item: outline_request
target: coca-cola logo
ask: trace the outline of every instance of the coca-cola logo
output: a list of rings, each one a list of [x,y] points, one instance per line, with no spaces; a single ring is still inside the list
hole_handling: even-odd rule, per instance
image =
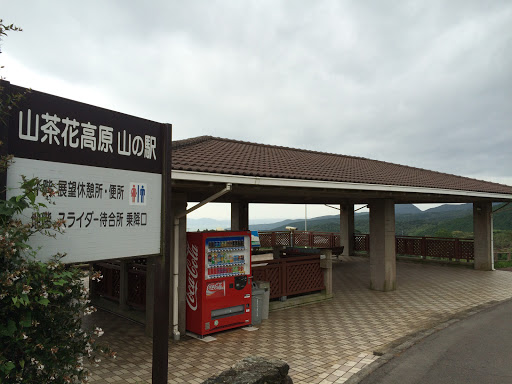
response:
[[[187,283],[186,298],[187,304],[191,310],[196,311],[198,306],[197,294],[198,278],[198,247],[192,244],[187,244]]]
[[[224,288],[224,281],[220,282],[208,284],[207,290],[214,291],[219,290],[223,290]]]
[[[224,290],[224,282],[222,281],[223,282],[212,283],[208,284],[207,288],[207,292],[212,292],[212,293],[216,291]]]
[[[210,283],[207,285],[206,292],[206,296],[209,298],[221,297],[225,296],[225,282],[223,281],[219,281],[221,282]]]

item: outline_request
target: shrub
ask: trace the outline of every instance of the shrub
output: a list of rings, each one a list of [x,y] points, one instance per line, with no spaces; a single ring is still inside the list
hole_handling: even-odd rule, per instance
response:
[[[49,235],[61,231],[62,221],[51,221],[41,211],[47,205],[35,202],[38,192],[50,198],[53,192],[50,186],[48,191],[44,191],[39,179],[29,179],[22,182],[22,194],[0,202],[0,346],[0,383],[22,382],[27,383],[67,383],[87,381],[88,372],[84,367],[84,359],[88,359],[94,364],[101,360],[101,355],[116,356],[109,348],[97,344],[97,339],[104,333],[99,327],[87,332],[82,328],[82,317],[95,311],[88,299],[88,290],[84,285],[82,279],[87,275],[76,267],[70,267],[60,262],[64,255],[57,255],[48,262],[37,261],[35,257],[37,250],[32,250],[28,243],[31,236],[37,232]],[[24,224],[16,217],[27,209],[33,211],[31,224]],[[97,273],[92,278],[98,280],[101,276]]]

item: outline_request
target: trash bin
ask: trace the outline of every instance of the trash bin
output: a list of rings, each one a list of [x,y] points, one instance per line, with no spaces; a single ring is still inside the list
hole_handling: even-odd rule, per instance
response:
[[[262,315],[264,295],[264,289],[258,288],[256,284],[253,281],[252,286],[252,314],[251,318],[252,322],[252,325],[256,325],[261,324],[262,320]]]
[[[263,320],[268,319],[269,315],[269,311],[270,289],[270,282],[266,281],[255,281],[256,286],[259,288],[264,290],[263,304],[262,309],[262,318]]]

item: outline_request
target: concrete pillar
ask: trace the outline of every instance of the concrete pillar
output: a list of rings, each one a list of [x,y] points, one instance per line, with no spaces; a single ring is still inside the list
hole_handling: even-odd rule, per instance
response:
[[[186,329],[186,282],[185,278],[186,274],[186,226],[187,228],[186,216],[179,219],[179,267],[178,274],[179,278],[178,285],[178,329],[181,335],[185,335]],[[187,198],[186,194],[178,193],[173,193],[171,205],[172,215],[172,222],[174,223],[175,216],[185,212],[187,207]],[[169,305],[170,317],[170,331],[172,335],[173,319],[173,282],[174,250],[174,243],[176,240],[174,234],[174,224],[172,230],[173,231],[171,245],[172,252],[170,270],[171,268],[170,293],[170,301]]]
[[[333,274],[332,267],[332,250],[328,249],[325,249],[321,251],[325,255],[325,259],[320,259],[320,266],[323,270],[325,289],[326,295],[331,296],[333,293],[333,285],[332,278]]]
[[[492,202],[480,202],[473,204],[473,216],[474,238],[474,268],[477,270],[484,270],[489,271],[494,270],[493,247],[493,234],[492,211]]]
[[[347,256],[354,255],[354,204],[340,204],[340,245],[344,247],[342,255]]]
[[[155,256],[147,258],[146,264],[146,300],[145,323],[145,332],[146,336],[151,337],[153,336],[153,328],[154,294],[155,268],[154,264],[157,262],[154,260],[160,256]]]
[[[373,201],[369,204],[370,212],[370,288],[374,290],[383,291],[391,291],[396,290],[396,260],[395,237],[395,217],[394,202],[389,199],[379,199]]]
[[[244,230],[244,231],[249,229],[249,206],[247,202],[236,202],[231,204],[231,230],[235,231],[236,230]]]
[[[119,306],[121,310],[128,310],[128,306],[127,302],[128,298],[128,262],[124,260],[120,260],[120,289]]]

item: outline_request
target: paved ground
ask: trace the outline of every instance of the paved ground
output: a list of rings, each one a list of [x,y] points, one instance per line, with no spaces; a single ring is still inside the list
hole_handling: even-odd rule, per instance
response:
[[[512,383],[512,370],[510,360],[512,352],[512,300],[504,303],[467,318],[431,335],[405,351],[401,353],[363,379],[359,384],[447,384],[456,383],[475,384],[498,383]]]
[[[247,355],[257,355],[283,359],[289,363],[291,376],[296,384],[305,383],[342,383],[379,357],[373,356],[373,350],[385,350],[387,346],[408,335],[433,326],[460,312],[485,303],[512,298],[512,273],[503,271],[485,272],[457,267],[427,265],[399,262],[397,266],[397,291],[384,293],[369,290],[369,259],[355,257],[334,263],[334,286],[335,298],[329,301],[270,313],[270,318],[262,323],[258,331],[250,332],[238,329],[216,334],[217,340],[211,343],[190,339],[169,345],[169,383],[200,383],[208,377],[221,371]],[[106,383],[113,382],[127,383],[151,382],[151,339],[144,337],[144,327],[99,311],[92,320],[105,330],[104,340],[109,342],[119,355],[116,360],[103,362],[100,366],[91,368],[93,375],[90,382]]]

